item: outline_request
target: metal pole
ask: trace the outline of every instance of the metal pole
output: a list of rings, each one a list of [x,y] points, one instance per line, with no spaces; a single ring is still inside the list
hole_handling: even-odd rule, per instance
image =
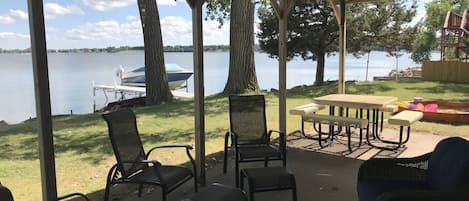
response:
[[[28,0],[28,5],[30,32],[31,46],[35,89],[36,109],[38,124],[38,129],[39,151],[42,192],[42,201],[53,201],[57,200],[57,190],[56,181],[55,162],[53,140],[52,123],[50,99],[49,81],[48,74],[47,50],[46,46],[43,4],[43,0]]]

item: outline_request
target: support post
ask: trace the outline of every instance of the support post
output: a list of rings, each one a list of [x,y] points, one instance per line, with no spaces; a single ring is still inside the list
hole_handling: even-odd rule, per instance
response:
[[[286,133],[287,128],[286,127],[286,66],[287,58],[286,60],[287,54],[287,27],[288,15],[290,11],[295,4],[296,0],[279,0],[279,4],[276,0],[270,0],[271,3],[279,20],[279,47],[278,45],[279,51],[279,130]]]
[[[204,108],[204,84],[203,43],[202,20],[202,5],[204,4],[204,0],[187,0],[192,10],[193,51],[194,75],[194,90],[195,112],[195,140],[196,162],[199,180],[201,186],[206,186],[205,157],[205,131]]]
[[[345,0],[340,0],[340,17],[339,22],[340,20],[339,29],[340,34],[339,45],[339,68],[338,89],[338,93],[340,94],[344,94],[345,92],[345,66],[346,36],[346,28],[345,9],[346,5]]]
[[[283,18],[279,18],[279,130],[285,133],[286,133],[286,70],[287,42],[286,34],[287,30],[287,17],[281,17]]]
[[[57,190],[56,181],[55,162],[53,140],[53,135],[50,98],[50,94],[48,72],[47,54],[44,19],[43,6],[43,0],[28,0],[28,7],[31,45],[34,82],[36,105],[36,112],[38,124],[38,137],[41,179],[42,191],[42,201],[53,201],[57,200]]]

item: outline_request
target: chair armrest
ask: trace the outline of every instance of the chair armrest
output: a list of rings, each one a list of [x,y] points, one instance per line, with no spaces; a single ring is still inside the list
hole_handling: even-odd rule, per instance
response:
[[[187,157],[188,157],[193,168],[193,173],[196,178],[197,174],[197,171],[195,161],[190,152],[193,148],[192,146],[188,145],[161,145],[163,146],[158,146],[154,147],[147,152],[146,157],[148,158],[152,151],[159,149],[172,148],[185,148]]]
[[[448,192],[435,191],[425,190],[396,190],[392,191],[386,192],[380,195],[377,199],[377,201],[464,201],[469,200],[469,193],[460,191]]]
[[[142,160],[138,161],[122,161],[121,163],[139,164],[152,164],[156,167],[161,166],[163,165],[159,162],[155,160]]]
[[[270,141],[270,139],[273,132],[278,133],[279,138],[279,142],[280,146],[282,149],[286,149],[286,134],[284,132],[277,130],[269,130],[267,134],[267,139],[269,143]]]
[[[152,148],[147,152],[146,157],[148,158],[152,151],[153,153],[153,151],[158,149],[175,148],[185,148],[186,150],[186,152],[188,152],[193,149],[193,147],[189,145],[164,145],[160,146],[157,146]]]

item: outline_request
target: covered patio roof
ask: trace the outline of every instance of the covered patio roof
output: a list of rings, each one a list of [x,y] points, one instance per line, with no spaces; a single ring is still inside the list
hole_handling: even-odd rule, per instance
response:
[[[48,72],[47,51],[45,33],[43,5],[43,0],[28,0],[28,6],[31,44],[36,102],[36,111],[38,122],[39,150],[43,200],[57,200],[57,193],[53,139],[53,133]],[[205,1],[203,0],[186,0],[192,10],[193,32],[194,75],[195,133],[196,157],[201,183],[205,185],[205,143],[204,100],[203,54],[202,19],[202,7]],[[279,122],[281,132],[286,130],[286,56],[287,48],[286,43],[287,17],[296,0],[270,0],[279,18],[280,39],[279,44]],[[373,0],[328,0],[333,8],[340,25],[340,36],[339,93],[344,93],[345,24],[345,4],[352,3],[369,2]]]

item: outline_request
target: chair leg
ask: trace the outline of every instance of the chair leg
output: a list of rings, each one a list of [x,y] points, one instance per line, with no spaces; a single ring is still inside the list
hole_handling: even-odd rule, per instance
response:
[[[282,163],[283,167],[286,167],[287,163],[286,158],[286,150],[284,150],[283,154],[282,152],[283,156]]]
[[[235,155],[236,155],[235,158],[235,185],[238,189],[239,185],[239,158],[237,149],[236,148]]]
[[[194,176],[194,191],[197,192],[198,192],[198,181],[197,176]]]
[[[109,201],[110,186],[112,186],[108,183],[110,182],[107,182],[105,190],[104,201]]]
[[[224,154],[223,173],[226,173],[227,171],[227,166],[228,154],[227,156],[228,152],[227,154],[228,150],[228,143],[229,133],[228,131],[225,135],[224,150]]]
[[[165,188],[162,188],[162,201],[166,201],[167,200],[167,196],[166,193],[167,195]]]
[[[143,189],[143,184],[140,184],[139,186],[138,197],[141,197]]]
[[[293,178],[294,181],[293,182],[292,193],[293,201],[297,201],[297,193],[295,180]]]
[[[264,159],[264,167],[268,167],[269,158],[267,155]]]

